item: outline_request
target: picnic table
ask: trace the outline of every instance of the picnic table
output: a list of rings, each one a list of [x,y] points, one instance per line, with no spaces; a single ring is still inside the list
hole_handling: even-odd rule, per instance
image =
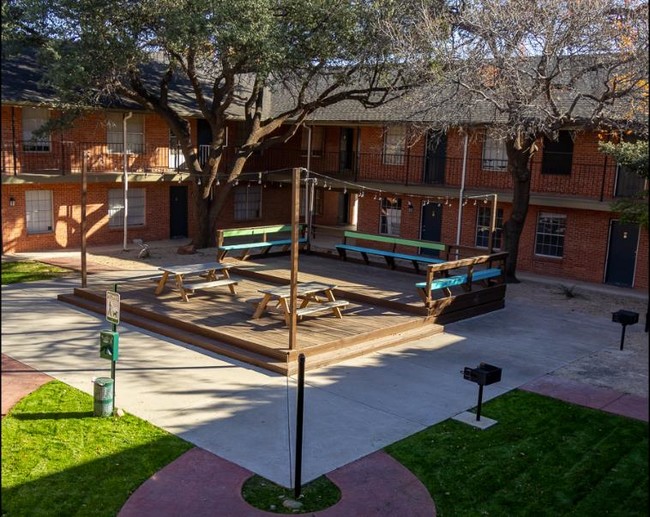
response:
[[[296,315],[298,319],[305,315],[331,311],[334,316],[342,318],[341,308],[347,306],[350,302],[343,300],[336,300],[333,291],[337,286],[332,284],[326,284],[318,282],[306,282],[297,284],[297,297],[300,302],[296,311]],[[287,327],[290,323],[291,310],[289,306],[289,301],[291,294],[291,289],[289,285],[259,290],[264,296],[258,304],[252,318],[257,319],[268,309],[268,305],[272,300],[276,300],[281,312],[284,316]]]
[[[233,265],[216,262],[209,262],[200,264],[180,265],[162,266],[157,268],[163,272],[155,290],[155,295],[160,295],[163,291],[170,275],[174,277],[175,283],[179,291],[183,301],[188,302],[188,294],[198,289],[204,289],[221,286],[228,286],[232,294],[236,294],[235,289],[237,281],[231,278],[228,271]],[[190,283],[185,283],[185,276],[202,276],[206,280]]]

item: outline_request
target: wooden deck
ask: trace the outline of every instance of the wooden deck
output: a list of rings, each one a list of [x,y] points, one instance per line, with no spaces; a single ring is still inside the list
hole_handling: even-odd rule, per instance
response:
[[[252,319],[256,304],[261,298],[260,290],[270,286],[288,284],[290,276],[290,257],[285,255],[244,262],[236,261],[230,276],[239,279],[236,295],[231,294],[227,288],[216,288],[196,291],[187,302],[182,301],[178,291],[169,287],[159,296],[154,295],[155,283],[151,279],[125,282],[118,285],[121,298],[121,321],[264,368],[287,375],[296,373],[298,354],[305,353],[307,369],[313,369],[368,353],[426,335],[431,335],[443,330],[427,312],[414,287],[415,282],[422,280],[423,275],[345,262],[335,259],[309,255],[300,255],[298,282],[312,281],[336,284],[335,298],[350,301],[340,320],[329,313],[303,317],[297,326],[296,350],[289,350],[289,330],[281,314],[266,314],[258,319]],[[112,285],[74,289],[74,293],[59,296],[59,300],[105,314],[105,293]]]

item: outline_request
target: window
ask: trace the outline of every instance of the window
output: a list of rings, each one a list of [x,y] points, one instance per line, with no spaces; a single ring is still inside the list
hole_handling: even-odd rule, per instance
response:
[[[384,197],[381,201],[380,222],[380,234],[396,235],[400,235],[401,213],[401,199],[395,198],[388,198]]]
[[[564,238],[566,227],[566,216],[546,213],[540,213],[538,218],[536,234],[535,254],[538,255],[554,257],[563,257]]]
[[[391,126],[386,128],[384,136],[384,152],[383,163],[387,165],[403,165],[404,161],[406,142],[406,128],[403,126]]]
[[[126,152],[132,154],[140,154],[144,152],[144,119],[142,115],[135,114],[127,120]],[[123,121],[124,115],[121,113],[111,113],[107,115],[107,143],[109,152],[118,153],[123,153]]]
[[[262,189],[260,185],[251,186],[249,185],[244,187],[239,187],[235,189],[234,202],[234,219],[240,221],[254,219],[259,219],[261,216],[261,195]]]
[[[570,175],[572,166],[573,146],[573,140],[570,131],[559,131],[558,138],[554,141],[544,136],[542,166],[542,174]]]
[[[508,162],[505,145],[503,141],[495,139],[487,135],[486,135],[484,140],[482,162],[482,166],[483,170],[490,170],[497,171],[506,170]]]
[[[128,207],[127,226],[144,226],[145,222],[145,189],[141,188],[135,188],[127,190]],[[109,227],[123,227],[124,223],[124,193],[122,189],[109,189],[108,209],[109,221]]]
[[[44,108],[24,108],[22,111],[22,126],[23,150],[30,152],[47,152],[51,151],[50,134],[37,136],[33,134],[49,121],[49,111]]]
[[[617,171],[615,195],[617,197],[629,197],[637,195],[646,189],[646,180],[640,175],[633,170],[620,164],[617,164]]]
[[[52,202],[52,191],[46,190],[30,190],[25,193],[26,207],[26,212],[27,234],[34,234],[52,232],[53,211]]]
[[[311,130],[311,156],[316,157],[322,156],[324,139],[324,128],[321,126],[310,126]],[[309,144],[309,136],[310,132],[307,127],[303,127],[301,137],[301,156],[307,156]]]
[[[487,248],[489,245],[489,239],[491,224],[492,209],[488,206],[478,206],[477,218],[476,247],[483,247]],[[493,249],[501,249],[503,225],[503,209],[497,208],[497,211]]]

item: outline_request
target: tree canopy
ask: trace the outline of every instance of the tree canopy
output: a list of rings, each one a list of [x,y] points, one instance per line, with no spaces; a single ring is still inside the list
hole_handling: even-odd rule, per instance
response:
[[[408,5],[396,0],[353,1],[335,0],[227,0],[144,0],[136,2],[115,0],[9,0],[3,3],[3,39],[32,44],[40,49],[48,83],[55,88],[64,108],[81,108],[118,98],[130,100],[162,117],[177,138],[191,172],[203,178],[198,205],[199,230],[198,247],[213,244],[220,211],[229,191],[253,152],[290,138],[311,112],[344,100],[354,100],[370,108],[402,96],[413,82],[409,55],[400,55],[387,35],[387,27],[399,27],[398,32],[411,30]],[[209,158],[202,168],[190,134],[191,127],[175,99],[188,96],[212,130]],[[227,119],[242,119],[246,131],[234,163],[228,165],[227,180],[215,195],[214,187],[223,157]],[[281,91],[287,100],[280,111],[269,111],[269,92]]]
[[[534,2],[519,0],[466,0],[448,2],[446,9],[440,10],[437,5],[422,3],[417,30],[405,35],[395,34],[402,51],[429,58],[422,59],[424,75],[433,70],[430,87],[415,107],[426,119],[435,121],[438,127],[463,127],[483,125],[493,138],[501,139],[505,143],[509,169],[514,185],[512,214],[504,226],[505,247],[508,252],[507,277],[514,282],[520,236],[528,210],[530,195],[530,159],[539,150],[541,137],[555,140],[562,129],[577,131],[602,128],[632,130],[643,135],[648,133],[648,9],[645,1],[595,0],[541,0]],[[440,34],[444,30],[447,34],[442,45]]]

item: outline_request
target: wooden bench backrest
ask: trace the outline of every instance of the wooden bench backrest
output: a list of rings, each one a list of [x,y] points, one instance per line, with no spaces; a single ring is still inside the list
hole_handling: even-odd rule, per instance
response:
[[[429,249],[441,251],[446,251],[446,245],[438,242],[407,239],[383,235],[370,234],[348,230],[344,232],[344,239],[351,238],[380,242],[391,244],[395,247],[397,245],[409,246]]]
[[[266,241],[266,235],[276,233],[288,233],[292,231],[292,227],[291,224],[286,224],[282,225],[272,225],[252,227],[241,228],[223,229],[217,230],[217,246],[223,245],[225,238],[234,237],[241,237],[262,235],[262,241]],[[299,224],[299,233],[302,234],[305,224]]]
[[[436,273],[455,269],[463,267],[473,267],[474,265],[487,263],[490,264],[493,262],[504,261],[508,254],[507,252],[500,252],[494,254],[477,256],[451,261],[444,262],[439,264],[431,264],[427,266],[427,282],[430,282],[434,277]]]

